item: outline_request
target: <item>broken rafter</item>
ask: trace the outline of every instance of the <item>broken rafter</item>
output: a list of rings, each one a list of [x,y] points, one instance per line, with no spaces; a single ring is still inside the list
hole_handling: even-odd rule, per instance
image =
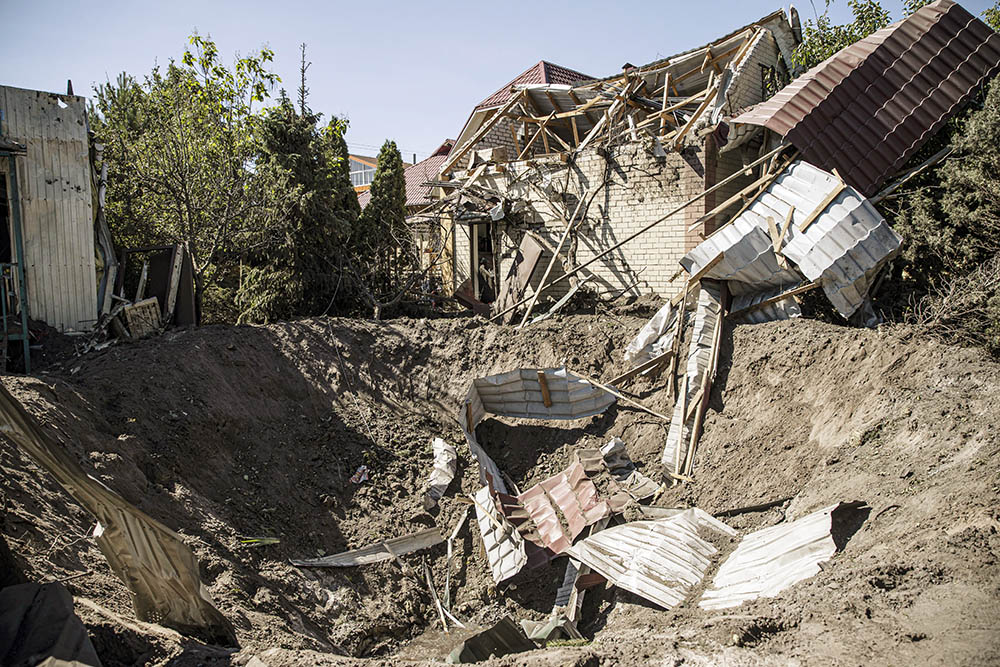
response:
[[[454,166],[470,149],[481,141],[485,136],[524,96],[524,91],[520,91],[511,96],[511,98],[504,106],[500,107],[466,143],[462,148],[449,155],[447,162],[441,167],[440,173],[444,174],[451,170]]]
[[[788,147],[783,144],[753,162],[742,169],[703,191],[642,228],[581,264],[553,280],[549,283],[540,285],[539,290],[544,290],[557,283],[572,277],[585,268],[632,241],[704,197],[747,173],[758,165]],[[490,321],[495,322],[504,315],[527,302],[531,297],[527,297],[491,317]]]

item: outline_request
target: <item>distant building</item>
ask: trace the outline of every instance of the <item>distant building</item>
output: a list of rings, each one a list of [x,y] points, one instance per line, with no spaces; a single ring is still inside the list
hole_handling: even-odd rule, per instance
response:
[[[350,176],[352,184],[356,192],[360,193],[366,191],[371,185],[377,165],[377,158],[351,154],[349,155],[350,165]]]

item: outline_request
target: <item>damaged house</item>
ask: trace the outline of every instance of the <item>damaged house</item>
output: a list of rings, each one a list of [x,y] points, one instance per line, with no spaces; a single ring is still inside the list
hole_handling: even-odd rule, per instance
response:
[[[711,187],[738,173],[772,147],[765,133],[752,126],[727,127],[725,121],[774,94],[788,79],[792,52],[800,37],[797,17],[778,11],[705,46],[639,67],[627,66],[622,73],[605,79],[550,83],[512,83],[502,104],[489,116],[477,108],[442,169],[443,194],[457,198],[454,232],[441,225],[453,246],[454,289],[469,281],[475,297],[489,301],[490,292],[502,301],[510,290],[504,285],[515,263],[546,266],[554,254],[559,258],[548,277],[553,280],[575,265],[600,256],[589,268],[591,288],[602,293],[654,293],[671,298],[683,288],[678,261],[742,202],[734,196],[756,179],[749,171],[711,191]],[[703,198],[659,223],[634,244],[614,246],[660,218],[671,209],[699,195]],[[545,292],[552,299],[564,294],[576,281],[564,281]],[[531,274],[530,289],[537,292],[544,272],[521,269],[521,275]],[[470,210],[480,200],[501,208]],[[514,283],[510,288],[520,296],[528,288]]]

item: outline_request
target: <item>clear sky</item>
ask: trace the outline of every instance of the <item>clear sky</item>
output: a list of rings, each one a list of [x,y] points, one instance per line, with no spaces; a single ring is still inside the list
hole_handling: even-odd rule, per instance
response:
[[[385,138],[395,139],[406,161],[424,158],[446,138],[456,137],[474,105],[539,60],[547,60],[596,77],[614,74],[625,62],[641,65],[706,43],[788,4],[769,0],[552,1],[460,2],[365,1],[308,3],[292,0],[226,2],[210,0],[59,2],[52,0],[0,0],[0,17],[6,32],[0,44],[0,84],[62,92],[70,78],[76,94],[89,96],[94,85],[116,77],[121,70],[140,76],[183,52],[187,36],[195,30],[214,39],[229,63],[234,52],[248,54],[266,44],[276,52],[273,68],[292,97],[298,85],[299,43],[307,43],[310,106],[316,111],[350,118],[348,141],[353,152],[374,155]],[[837,24],[850,20],[846,0],[833,0],[829,11]],[[824,8],[824,0],[798,0],[802,21]],[[994,0],[961,0],[966,9],[978,15]],[[894,20],[901,17],[902,0],[882,0]]]

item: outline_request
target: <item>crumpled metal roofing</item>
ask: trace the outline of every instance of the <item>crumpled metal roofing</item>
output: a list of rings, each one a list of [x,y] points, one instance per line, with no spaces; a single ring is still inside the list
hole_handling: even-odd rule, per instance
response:
[[[130,590],[137,618],[169,627],[181,632],[226,645],[237,640],[232,625],[213,603],[209,591],[200,578],[198,560],[179,535],[143,512],[90,475],[60,446],[50,440],[18,401],[0,384],[0,420],[3,424],[2,434],[53,476],[60,486],[98,520],[94,535],[98,547],[107,559],[112,570]]]
[[[837,169],[845,180],[867,196],[875,195],[880,185],[895,172],[969,99],[976,89],[1000,70],[1000,36],[953,0],[937,0],[904,19],[842,50],[792,82],[772,98],[734,119],[733,123],[762,124],[792,142],[806,160],[827,170]]]
[[[734,322],[753,324],[801,317],[801,308],[796,300],[792,297],[787,297],[777,302],[761,307],[737,317],[732,318]],[[777,296],[787,289],[780,287],[758,292],[748,292],[733,296],[730,308],[732,314]]]
[[[524,540],[513,525],[498,511],[489,486],[484,486],[474,496],[478,526],[483,540],[488,562],[494,581],[498,583],[513,576],[522,569],[527,562]]]
[[[707,277],[746,283],[749,287],[741,287],[730,281],[731,290],[736,293],[795,285],[800,282],[803,274],[811,280],[820,280],[827,297],[842,315],[849,317],[863,304],[871,279],[883,265],[898,253],[902,240],[888,225],[872,204],[853,188],[847,185],[803,233],[798,228],[810,215],[841,184],[836,176],[802,160],[796,160],[730,224],[709,237],[681,260],[682,266],[691,273],[697,272],[722,252],[725,258],[707,273]],[[781,227],[791,207],[794,207],[790,228],[784,238],[781,253],[797,265],[797,269],[782,269],[778,263],[768,229],[768,217]]]
[[[479,444],[475,436],[475,426],[489,414],[526,419],[561,420],[579,419],[601,413],[616,401],[615,397],[564,368],[554,369],[520,369],[500,374],[475,379],[469,388],[459,416],[459,422],[472,452],[480,464],[480,481],[503,493],[508,491],[497,466]],[[549,393],[550,405],[545,405],[538,373],[543,373]]]
[[[434,458],[433,467],[428,482],[424,503],[425,509],[431,509],[444,494],[456,474],[457,451],[454,445],[445,441],[437,436],[432,443]]]
[[[643,364],[664,353],[672,347],[674,328],[680,307],[673,305],[671,301],[667,301],[641,329],[634,339],[629,343],[624,353],[624,358],[628,365],[633,367]]]
[[[713,281],[701,280],[691,342],[688,353],[686,400],[677,399],[673,412],[661,461],[663,465],[678,473],[687,453],[690,431],[696,418],[691,411],[691,406],[701,387],[704,374],[710,371],[711,356],[715,327],[722,310],[721,286]],[[691,415],[688,419],[686,412]]]
[[[795,521],[774,526],[746,535],[732,554],[724,561],[714,579],[712,587],[704,593],[698,606],[711,610],[737,606],[745,601],[763,597],[772,597],[796,583],[813,576],[820,571],[819,563],[829,560],[837,549],[831,533],[833,514],[841,509],[854,510],[863,503],[838,503],[810,514]]]
[[[652,521],[637,521],[605,529],[572,546],[567,552],[574,558],[587,565],[616,585],[668,609],[672,608],[684,600],[692,588],[701,582],[717,549],[698,535],[699,528],[711,528],[735,537],[736,531],[697,508],[691,508],[669,518]]]
[[[386,540],[364,547],[316,559],[300,560],[290,560],[290,564],[299,567],[349,567],[380,562],[386,560],[445,542],[437,528],[429,528],[413,534]]]

